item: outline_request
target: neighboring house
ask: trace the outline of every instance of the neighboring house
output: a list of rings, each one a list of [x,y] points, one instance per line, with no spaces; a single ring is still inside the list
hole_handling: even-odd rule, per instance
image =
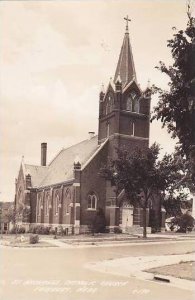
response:
[[[113,188],[109,182],[99,176],[100,168],[106,164],[110,158],[116,158],[116,147],[125,147],[130,151],[137,146],[141,148],[149,146],[150,104],[150,94],[147,90],[143,92],[137,82],[132,52],[130,43],[129,34],[127,28],[124,38],[115,74],[114,80],[109,83],[106,92],[101,91],[99,97],[99,127],[97,137],[90,131],[90,138],[66,149],[61,150],[48,165],[46,164],[47,148],[47,144],[42,142],[41,149],[41,166],[27,164],[22,160],[18,177],[16,180],[16,204],[21,203],[31,207],[31,214],[28,221],[31,226],[39,224],[56,228],[60,226],[67,228],[67,232],[76,234],[88,231],[95,217],[98,208],[102,209],[106,218],[106,224],[110,231],[120,226],[124,231],[134,225],[138,226],[142,226],[141,213],[141,208],[133,209],[128,203],[128,199],[123,198],[117,199]],[[160,202],[158,199],[153,201],[155,217],[158,221],[160,227]],[[148,221],[149,219],[149,209],[148,211]]]
[[[9,215],[9,211],[14,204],[14,202],[0,202],[0,232],[8,232],[10,230],[11,224],[10,220],[8,216]]]

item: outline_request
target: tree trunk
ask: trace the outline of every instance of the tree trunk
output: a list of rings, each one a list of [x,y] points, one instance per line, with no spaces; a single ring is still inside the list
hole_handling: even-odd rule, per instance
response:
[[[147,238],[147,233],[146,226],[147,228],[146,224],[147,226],[146,221],[146,216],[147,216],[146,212],[146,208],[144,205],[143,210],[143,238]]]

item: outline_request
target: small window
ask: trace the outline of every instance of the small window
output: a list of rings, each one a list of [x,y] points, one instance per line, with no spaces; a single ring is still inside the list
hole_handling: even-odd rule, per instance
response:
[[[96,197],[95,193],[92,193],[88,195],[88,204],[87,209],[90,210],[96,210],[97,204],[97,195]]]

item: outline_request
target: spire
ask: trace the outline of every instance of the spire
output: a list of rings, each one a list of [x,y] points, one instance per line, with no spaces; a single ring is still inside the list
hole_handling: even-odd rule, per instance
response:
[[[136,80],[136,76],[133,58],[131,46],[129,37],[129,33],[128,22],[131,21],[128,17],[124,18],[126,21],[126,30],[122,45],[120,54],[116,70],[114,78],[114,80],[115,84],[118,77],[119,76],[120,76],[122,83],[122,85],[123,87],[133,80],[137,81]]]

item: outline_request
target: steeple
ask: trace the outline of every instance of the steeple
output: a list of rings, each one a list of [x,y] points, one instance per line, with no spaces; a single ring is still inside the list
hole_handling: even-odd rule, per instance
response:
[[[128,22],[131,21],[128,17],[124,18],[126,21],[126,30],[122,45],[120,54],[116,70],[114,78],[114,83],[116,83],[118,77],[120,76],[122,82],[122,86],[124,87],[130,82],[133,80],[137,81],[136,80],[136,75],[133,58],[131,46],[129,37]]]

